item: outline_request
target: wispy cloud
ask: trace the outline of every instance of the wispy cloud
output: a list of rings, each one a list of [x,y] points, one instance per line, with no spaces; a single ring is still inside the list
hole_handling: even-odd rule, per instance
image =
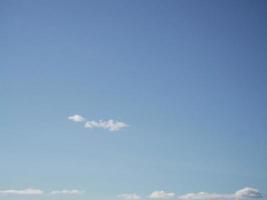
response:
[[[148,195],[148,198],[156,200],[162,200],[171,199],[175,198],[179,200],[246,200],[259,199],[263,198],[263,196],[259,191],[259,190],[249,187],[245,187],[245,188],[239,190],[234,193],[225,194],[219,193],[211,193],[203,192],[189,193],[182,195],[177,195],[173,192],[166,192],[162,190],[160,191],[155,191]],[[122,194],[117,197],[122,198],[126,200],[137,200],[142,198],[138,195],[134,193],[131,194]]]
[[[25,188],[27,189],[16,190],[12,189],[6,190],[0,190],[0,195],[42,195],[44,192],[42,190],[33,188]]]
[[[142,198],[140,196],[134,193],[126,193],[118,195],[119,198],[126,200],[139,200]]]
[[[152,192],[149,196],[149,198],[154,199],[170,199],[175,197],[175,193],[170,192],[166,192],[162,190],[160,191],[156,191]]]
[[[228,194],[210,193],[203,192],[193,193],[189,193],[178,197],[178,199],[183,200],[234,200],[253,199],[259,199],[263,197],[261,193],[256,189],[248,187],[246,187],[232,194]]]
[[[105,120],[91,121],[87,121],[84,126],[86,127],[84,128],[100,128],[107,129],[111,131],[119,131],[119,130],[128,126],[126,123],[118,121],[115,121],[111,119],[109,120]]]
[[[178,199],[183,200],[230,200],[235,198],[233,198],[234,196],[230,194],[224,194],[210,193],[202,192],[199,192],[195,193],[189,193],[178,197]]]
[[[75,115],[69,116],[68,119],[74,122],[81,122],[85,121],[85,118],[80,115],[76,114]]]
[[[16,189],[0,190],[0,196],[18,195],[29,196],[33,196],[42,195],[46,194],[43,190],[34,188],[27,188],[25,189]],[[72,189],[70,190],[54,190],[50,192],[46,193],[48,194],[53,195],[80,195],[86,192],[76,189]]]
[[[85,192],[80,190],[74,189],[70,190],[54,190],[49,193],[52,195],[80,195],[84,193]]]
[[[85,122],[84,125],[85,128],[93,129],[95,128],[99,128],[106,129],[110,131],[118,131],[124,128],[128,127],[128,124],[124,123],[126,122],[117,121],[112,119],[106,120],[87,120],[86,122],[86,118],[85,118],[78,114],[74,114],[76,115],[69,116],[68,119],[74,122]]]

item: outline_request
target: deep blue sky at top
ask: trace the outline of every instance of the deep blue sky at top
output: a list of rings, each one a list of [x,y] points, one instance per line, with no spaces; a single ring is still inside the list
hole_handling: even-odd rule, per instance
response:
[[[161,189],[184,193],[194,191],[232,192],[245,186],[252,186],[258,188],[266,193],[267,143],[267,59],[266,55],[267,49],[267,5],[265,1],[229,0],[178,1],[168,0],[127,1],[39,0],[1,0],[0,5],[0,72],[1,106],[0,147],[0,188],[21,188],[30,186],[41,187],[46,189],[63,188],[80,188],[86,190],[88,197],[115,195],[124,192],[137,192],[146,194],[155,189]],[[90,119],[116,119],[129,123],[130,127],[114,134],[103,130],[89,130],[67,120],[68,115],[80,114]]]

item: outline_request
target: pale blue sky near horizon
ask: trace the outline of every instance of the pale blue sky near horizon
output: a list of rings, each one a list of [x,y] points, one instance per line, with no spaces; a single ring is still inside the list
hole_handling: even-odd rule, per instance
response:
[[[145,196],[156,190],[163,190],[182,194],[197,192],[231,193],[247,186],[259,189],[263,194],[267,194],[267,88],[267,26],[266,1],[238,0],[206,0],[202,1],[190,0],[103,1],[64,0],[1,0],[0,5],[0,71],[1,107],[2,113],[0,131],[0,190],[34,187],[46,191],[66,189],[78,189],[86,191],[83,195],[66,199],[94,199],[98,200],[117,199],[116,195],[123,193],[135,193]],[[129,127],[113,132],[102,129],[85,129],[81,123],[72,123],[67,117],[78,113],[90,120],[113,119],[128,123]],[[50,197],[44,196],[31,199],[61,199],[61,197]],[[15,196],[3,198],[18,200],[30,199]]]

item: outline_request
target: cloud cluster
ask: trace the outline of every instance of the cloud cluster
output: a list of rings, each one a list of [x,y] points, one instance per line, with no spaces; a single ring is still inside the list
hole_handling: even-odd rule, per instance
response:
[[[128,127],[128,125],[126,123],[118,121],[112,120],[114,119],[104,120],[99,120],[95,121],[95,120],[88,121],[83,117],[80,115],[76,114],[72,116],[67,117],[69,118],[68,119],[74,122],[82,122],[86,121],[84,125],[85,128],[91,128],[89,129],[97,128],[101,128],[106,129],[110,131],[119,131],[120,129]]]
[[[6,190],[0,190],[0,195],[41,195],[45,192],[41,191],[43,190],[31,188],[25,188],[27,189],[16,190],[12,189]]]
[[[20,189],[15,190],[15,189],[4,190],[0,190],[0,195],[6,195],[4,196],[11,195],[22,195],[27,196],[42,195],[46,193],[43,190],[34,188],[27,188],[18,190]],[[71,189],[73,190],[56,190],[49,192],[49,194],[54,195],[60,194],[63,195],[79,195],[84,193],[84,191],[82,191],[75,189]]]
[[[262,198],[262,194],[256,189],[248,187],[242,189],[237,191],[233,194],[226,194],[208,193],[203,192],[195,193],[190,193],[183,195],[178,198],[181,200],[233,200],[252,199],[257,199]]]
[[[179,200],[245,200],[258,199],[263,198],[262,194],[256,189],[250,187],[246,187],[240,190],[239,190],[234,193],[227,194],[213,193],[201,192],[193,193],[189,193],[182,195],[179,196],[172,192],[159,191],[155,191],[151,193],[148,197],[148,198],[156,200],[160,200],[173,199],[175,198]],[[137,200],[142,198],[136,194],[122,194],[117,196],[126,200]],[[138,196],[138,199],[133,198]]]

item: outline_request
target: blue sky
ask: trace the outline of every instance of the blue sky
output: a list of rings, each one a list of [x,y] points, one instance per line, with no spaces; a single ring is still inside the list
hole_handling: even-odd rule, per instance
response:
[[[266,88],[267,64],[267,39],[266,2],[249,0],[207,0],[203,1],[191,0],[152,0],[138,1],[122,0],[107,1],[65,0],[24,0],[1,0],[0,5],[0,56],[1,121],[0,132],[0,199],[23,200],[59,200],[63,199],[78,200],[111,200],[124,199],[128,200],[149,199],[235,199],[237,194],[254,194],[250,197],[258,198],[266,193],[267,176],[266,172],[267,164],[267,92]],[[83,117],[78,123],[68,118],[75,115]],[[110,130],[120,122],[119,129]],[[193,192],[193,196],[184,196]],[[205,195],[195,192],[206,192]]]

